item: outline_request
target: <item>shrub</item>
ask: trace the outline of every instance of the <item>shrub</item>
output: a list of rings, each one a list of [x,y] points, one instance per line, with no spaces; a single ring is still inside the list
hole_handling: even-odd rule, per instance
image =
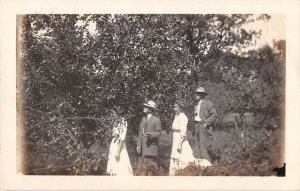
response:
[[[246,128],[237,135],[235,132],[227,133],[223,131],[216,135],[214,146],[211,151],[214,157],[213,166],[204,168],[199,166],[190,165],[185,168],[178,171],[176,175],[179,176],[270,176],[275,174],[274,170],[280,157],[279,149],[278,151],[279,142],[277,141],[280,134],[276,132],[270,137],[264,133],[263,129]]]

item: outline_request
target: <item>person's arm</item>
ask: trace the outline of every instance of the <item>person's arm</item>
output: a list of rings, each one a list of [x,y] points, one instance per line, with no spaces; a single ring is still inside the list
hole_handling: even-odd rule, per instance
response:
[[[181,117],[179,121],[180,133],[180,137],[177,148],[178,151],[181,152],[182,146],[182,144],[185,139],[187,135],[186,135],[188,120],[186,117]]]
[[[141,140],[142,136],[142,121],[140,124],[139,133],[137,139],[137,152],[140,153],[141,151],[141,146],[142,142],[141,144],[142,138]]]
[[[122,149],[123,145],[125,142],[125,140],[127,132],[127,123],[128,122],[124,121],[123,128],[122,128],[123,130],[120,134],[119,141],[119,145],[116,152],[115,156],[116,160],[119,160],[120,158],[120,153]]]
[[[115,156],[116,160],[119,160],[120,158],[120,153],[122,148],[125,141],[124,140],[120,140],[118,149],[117,150]]]
[[[212,102],[209,101],[207,104],[208,104],[208,108],[209,116],[205,121],[206,126],[210,126],[211,125],[216,121],[217,117],[217,112]]]
[[[150,138],[158,138],[161,134],[161,122],[158,118],[157,121],[155,123],[155,128],[154,126],[155,130],[152,132],[148,132]]]

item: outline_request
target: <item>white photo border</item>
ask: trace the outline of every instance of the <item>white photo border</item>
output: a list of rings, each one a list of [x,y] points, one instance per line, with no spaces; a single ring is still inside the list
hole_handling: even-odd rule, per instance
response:
[[[182,0],[140,1],[136,0],[132,1],[109,1],[91,0],[87,1],[81,0],[28,0],[24,1],[18,0],[13,1],[5,0],[0,0],[0,47],[0,84],[1,90],[0,97],[1,104],[0,111],[0,157],[0,189],[5,190],[296,190],[300,189],[300,129],[299,122],[300,106],[299,101],[300,85],[300,67],[299,63],[300,27],[299,1],[293,0],[287,1],[255,0],[245,0],[241,1],[233,0],[203,1],[190,0],[186,1]],[[16,93],[16,15],[27,14],[54,14],[52,13],[63,14],[103,14],[107,13],[118,14],[132,13],[171,14],[246,14],[278,14],[286,16],[286,43],[287,47],[286,64],[286,109],[285,156],[287,168],[286,177],[189,177],[167,177],[163,176],[153,177],[128,177],[124,178],[118,177],[94,176],[30,176],[17,173],[17,162]]]

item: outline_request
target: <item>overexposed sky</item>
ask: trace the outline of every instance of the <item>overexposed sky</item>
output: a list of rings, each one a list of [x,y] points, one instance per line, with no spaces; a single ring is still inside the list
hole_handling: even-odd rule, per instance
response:
[[[286,39],[286,34],[285,36],[286,28],[286,19],[284,15],[269,15],[272,17],[267,21],[256,21],[245,26],[244,27],[245,29],[256,30],[261,30],[261,35],[259,39],[255,39],[256,46],[252,47],[248,47],[247,49],[256,48],[262,47],[263,45],[268,44],[272,46],[273,42],[273,40],[279,40]],[[91,34],[95,34],[96,24],[97,23],[90,22],[89,25],[89,31]]]
[[[260,39],[256,39],[256,46],[259,47],[260,47],[266,44],[272,45],[272,41],[275,40],[281,40],[286,39],[286,33],[285,35],[286,27],[286,23],[285,19],[286,19],[284,15],[271,15],[271,18],[267,21],[258,21],[248,24],[248,25],[244,27],[248,29],[261,30],[261,35]]]

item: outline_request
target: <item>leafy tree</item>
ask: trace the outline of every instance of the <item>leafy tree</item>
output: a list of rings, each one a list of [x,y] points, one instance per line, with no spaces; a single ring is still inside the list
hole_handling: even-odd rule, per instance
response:
[[[163,122],[163,128],[168,129],[172,120],[173,111],[171,106],[176,99],[184,99],[190,107],[194,98],[194,91],[197,85],[204,85],[210,93],[210,98],[215,102],[220,114],[224,115],[228,112],[234,111],[242,114],[247,111],[263,114],[267,112],[274,116],[278,110],[278,106],[281,102],[277,87],[282,86],[282,78],[279,74],[284,64],[283,49],[267,47],[247,53],[243,52],[242,48],[251,44],[253,38],[260,34],[256,31],[247,31],[242,28],[243,25],[258,19],[269,19],[268,15],[217,15],[209,14],[207,15],[23,15],[19,18],[22,31],[21,35],[22,39],[21,47],[24,69],[24,84],[23,93],[24,101],[26,150],[31,162],[39,157],[50,158],[51,153],[56,153],[57,157],[66,159],[75,164],[89,154],[85,151],[97,140],[106,145],[110,140],[112,121],[109,110],[115,105],[121,105],[126,108],[130,131],[135,135],[142,115],[141,105],[145,99],[152,99],[160,105],[158,113]],[[279,42],[274,46],[282,47],[285,42]],[[85,169],[81,166],[77,165],[77,169]],[[192,113],[192,106],[187,113]],[[238,53],[233,52],[238,47]]]
[[[243,120],[243,117],[246,112],[250,112],[257,116],[257,124],[262,125],[268,121],[276,119],[275,125],[279,125],[280,108],[282,110],[284,84],[284,62],[281,57],[283,57],[285,53],[268,46],[265,46],[259,49],[251,51],[244,57],[232,55],[224,58],[226,63],[231,62],[231,68],[227,69],[227,72],[223,74],[223,80],[231,95],[231,102],[226,108],[225,112],[238,112]]]

